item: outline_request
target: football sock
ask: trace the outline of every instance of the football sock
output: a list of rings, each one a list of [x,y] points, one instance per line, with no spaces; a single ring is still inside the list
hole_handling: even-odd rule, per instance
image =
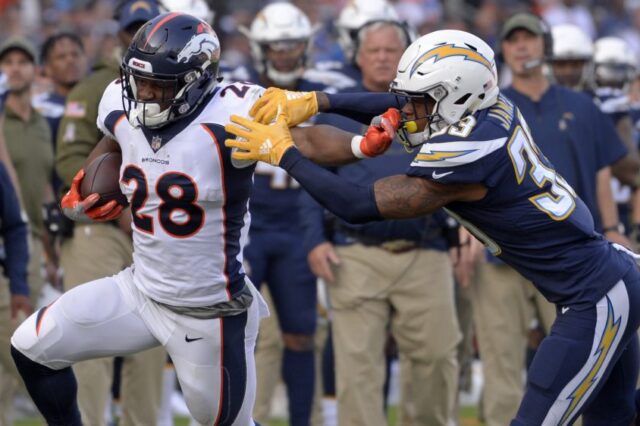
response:
[[[54,370],[31,360],[11,345],[11,353],[18,370],[24,381],[30,396],[49,426],[82,426],[81,418],[76,399],[77,389],[77,383],[70,366],[59,370]]]
[[[283,356],[283,378],[286,385],[289,401],[290,424],[293,426],[309,426],[314,392],[314,351],[295,351],[285,348]]]

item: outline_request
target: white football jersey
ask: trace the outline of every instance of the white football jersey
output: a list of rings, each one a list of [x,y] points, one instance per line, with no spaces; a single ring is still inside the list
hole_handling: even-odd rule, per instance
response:
[[[154,300],[174,306],[207,306],[228,300],[244,287],[244,271],[242,267],[242,252],[250,220],[247,207],[252,184],[254,164],[232,161],[230,157],[231,150],[224,146],[224,140],[229,137],[223,129],[233,114],[247,117],[249,109],[265,90],[259,86],[239,83],[219,86],[192,114],[160,129],[152,130],[131,126],[123,111],[120,82],[116,80],[107,87],[99,106],[98,125],[101,130],[119,143],[122,153],[120,188],[129,201],[133,218],[134,266],[134,283],[144,293]]]

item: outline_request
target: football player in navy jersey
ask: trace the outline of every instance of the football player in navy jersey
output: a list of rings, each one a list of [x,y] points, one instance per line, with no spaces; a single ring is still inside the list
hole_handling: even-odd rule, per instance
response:
[[[300,185],[283,170],[269,164],[257,163],[250,202],[251,224],[248,243],[244,252],[250,278],[258,286],[266,284],[272,297],[282,333],[283,349],[281,374],[287,390],[290,423],[295,426],[309,425],[314,392],[314,338],[317,317],[316,279],[309,269],[301,237],[302,232],[298,214],[298,199],[301,192]],[[251,81],[265,87],[273,86],[298,91],[327,90],[326,85],[305,79],[303,74],[307,68],[314,30],[307,16],[293,4],[277,2],[265,7],[259,12],[249,28],[241,28],[251,43],[253,67],[243,67],[222,75],[227,79]],[[273,383],[258,386],[256,412],[265,411],[263,407],[271,400]],[[269,354],[260,351],[269,351],[271,347],[259,345],[257,357],[270,358]],[[270,372],[258,370],[258,374],[269,380]]]
[[[432,32],[415,41],[402,56],[391,90],[406,102],[402,109],[406,119],[398,132],[409,146],[422,146],[405,174],[381,179],[368,186],[353,185],[309,161],[305,156],[317,162],[348,162],[362,156],[361,145],[367,138],[329,128],[289,129],[311,112],[327,108],[327,97],[315,94],[301,96],[289,104],[284,97],[270,96],[253,107],[254,116],[269,123],[277,110],[281,110],[275,124],[269,125],[234,116],[227,131],[247,140],[227,140],[226,145],[238,149],[234,158],[267,161],[285,169],[324,206],[345,220],[358,223],[376,220],[413,218],[444,207],[495,254],[535,284],[547,299],[558,306],[559,314],[548,337],[544,339],[529,370],[525,394],[512,425],[569,425],[582,413],[585,424],[629,425],[636,413],[634,399],[639,355],[636,335],[640,314],[633,308],[640,303],[640,274],[630,251],[610,243],[594,230],[594,222],[587,208],[536,145],[521,112],[499,92],[493,51],[482,40],[465,32],[449,30]],[[371,127],[368,132],[393,133],[393,129]],[[381,98],[369,98],[370,107]],[[277,104],[266,109],[265,103]],[[363,101],[352,96],[352,102]]]
[[[309,264],[316,275],[324,280],[331,305],[331,333],[336,370],[335,374],[338,423],[355,426],[386,424],[385,359],[388,369],[392,359],[385,349],[392,345],[396,347],[403,377],[408,376],[411,380],[401,384],[412,392],[402,394],[400,410],[406,423],[435,426],[447,425],[457,398],[459,369],[456,357],[460,335],[454,303],[454,282],[448,250],[458,235],[458,227],[443,211],[410,220],[391,220],[363,225],[353,225],[333,217],[327,218],[323,207],[304,192],[301,198],[301,213]],[[359,47],[356,60],[362,71],[362,82],[356,90],[369,93],[386,92],[396,75],[398,62],[409,42],[401,25],[390,21],[376,21],[363,26],[358,33]],[[367,185],[379,178],[404,172],[415,156],[399,144],[392,144],[384,157],[372,158],[349,165],[330,168],[335,173],[351,182]],[[361,133],[367,125],[337,114],[320,114],[314,124],[327,124],[354,133]],[[385,116],[393,121],[401,119],[396,109]],[[387,342],[387,335],[392,335],[394,343]]]

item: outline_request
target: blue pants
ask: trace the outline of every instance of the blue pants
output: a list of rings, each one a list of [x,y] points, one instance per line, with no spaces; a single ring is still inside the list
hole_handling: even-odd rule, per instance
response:
[[[516,417],[512,422],[511,426],[570,425],[582,414],[584,426],[628,426],[636,414],[634,398],[640,356],[636,331],[640,323],[640,273],[635,266],[593,307],[579,311],[570,308],[562,307],[548,337],[544,339],[530,367],[525,394]]]
[[[317,300],[316,279],[308,267],[306,256],[299,233],[276,231],[263,231],[251,229],[249,235],[249,244],[245,247],[244,255],[249,267],[247,271],[252,282],[259,288],[262,283],[266,283],[269,288],[277,313],[281,330],[285,333],[311,335],[315,334],[317,311]]]

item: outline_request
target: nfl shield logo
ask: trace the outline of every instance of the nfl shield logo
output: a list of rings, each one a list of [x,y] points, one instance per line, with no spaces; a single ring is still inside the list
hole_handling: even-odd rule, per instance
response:
[[[160,149],[162,142],[162,137],[158,136],[153,136],[151,146],[154,151],[156,151],[159,149]]]

